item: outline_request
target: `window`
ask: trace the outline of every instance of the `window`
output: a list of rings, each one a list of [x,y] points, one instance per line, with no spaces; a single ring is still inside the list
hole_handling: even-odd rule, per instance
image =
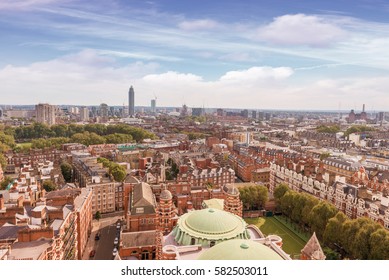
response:
[[[136,208],[136,214],[140,214],[144,213],[144,208],[140,207],[141,208]]]

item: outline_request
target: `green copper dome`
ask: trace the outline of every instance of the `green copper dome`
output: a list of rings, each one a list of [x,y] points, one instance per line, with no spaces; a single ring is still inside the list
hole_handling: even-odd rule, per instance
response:
[[[233,239],[218,244],[211,248],[207,250],[199,256],[198,260],[283,260],[283,258],[270,248],[257,242],[250,240],[237,239]]]
[[[237,238],[248,239],[249,235],[246,230],[247,225],[243,219],[238,216],[222,210],[208,208],[206,209],[193,211],[185,214],[179,218],[177,225],[174,229],[173,232],[176,242],[181,245],[193,245],[198,244],[204,246],[216,244],[222,241]]]

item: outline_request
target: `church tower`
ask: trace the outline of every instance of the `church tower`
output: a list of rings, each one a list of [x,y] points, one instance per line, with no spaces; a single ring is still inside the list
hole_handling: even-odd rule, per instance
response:
[[[176,223],[174,208],[175,208],[172,199],[172,195],[170,191],[165,189],[161,192],[159,204],[157,210],[157,229],[163,233],[165,235],[171,232]]]
[[[223,187],[224,199],[224,210],[228,212],[232,213],[240,217],[242,217],[242,213],[243,207],[242,201],[240,199],[240,194],[238,189],[232,184],[228,184]]]

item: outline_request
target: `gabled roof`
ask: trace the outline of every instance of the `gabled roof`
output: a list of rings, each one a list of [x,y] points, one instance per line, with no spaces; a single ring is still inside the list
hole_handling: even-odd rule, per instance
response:
[[[324,254],[319,242],[316,236],[315,231],[312,236],[305,246],[301,251],[301,253],[302,253],[309,257],[310,259],[315,260],[323,260],[327,257]]]
[[[155,213],[155,198],[151,188],[150,185],[144,182],[138,183],[140,184],[135,185],[132,194],[131,199],[130,197],[132,203],[131,206],[131,213],[132,215],[139,214],[150,214]],[[143,211],[139,212],[136,211],[136,208],[143,208]]]

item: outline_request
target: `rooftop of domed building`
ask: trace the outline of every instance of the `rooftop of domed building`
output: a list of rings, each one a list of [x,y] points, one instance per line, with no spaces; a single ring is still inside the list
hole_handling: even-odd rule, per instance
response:
[[[202,253],[198,258],[198,260],[283,260],[283,258],[273,250],[269,247],[260,243],[251,240],[233,239],[224,242],[216,245]]]
[[[245,221],[240,217],[225,211],[211,208],[198,210],[187,213],[180,217],[176,226],[173,231],[173,235],[175,236],[175,241],[180,245],[194,245],[196,244],[204,246],[209,246],[212,241],[215,244],[226,240],[238,238],[243,239],[249,239],[250,237],[246,229],[247,225]]]

